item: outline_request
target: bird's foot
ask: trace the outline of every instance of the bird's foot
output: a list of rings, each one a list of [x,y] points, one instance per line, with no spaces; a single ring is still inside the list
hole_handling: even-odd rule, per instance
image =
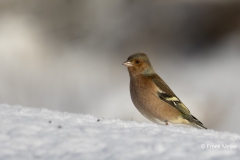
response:
[[[168,121],[165,121],[165,124],[168,125]]]

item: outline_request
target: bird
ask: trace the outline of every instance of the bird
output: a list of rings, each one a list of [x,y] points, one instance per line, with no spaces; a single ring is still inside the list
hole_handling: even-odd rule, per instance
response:
[[[130,78],[130,93],[133,104],[142,115],[151,121],[158,124],[163,124],[168,125],[169,123],[176,124],[181,124],[190,125],[202,129],[207,129],[197,118],[193,116],[189,110],[182,102],[174,93],[170,88],[163,80],[163,79],[156,74],[151,64],[147,55],[143,53],[136,53],[128,57],[127,61],[122,64],[127,66]]]

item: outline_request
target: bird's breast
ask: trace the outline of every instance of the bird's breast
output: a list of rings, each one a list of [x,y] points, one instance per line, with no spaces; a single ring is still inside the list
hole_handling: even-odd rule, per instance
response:
[[[152,81],[150,79],[139,77],[140,78],[132,79],[130,81],[130,90],[131,98],[135,106],[143,115],[150,112],[148,111],[151,110],[152,110],[155,105],[156,107],[156,99],[158,102],[158,99],[154,93],[156,89],[156,87]]]
[[[158,90],[158,88],[152,80],[148,78],[142,77],[138,77],[140,78],[132,79],[130,81],[130,88],[131,98],[135,106],[142,115],[143,115],[150,120],[154,122],[159,123],[158,121],[174,120],[175,119],[179,117],[180,113],[177,109],[171,106],[167,103],[158,98],[156,94]]]

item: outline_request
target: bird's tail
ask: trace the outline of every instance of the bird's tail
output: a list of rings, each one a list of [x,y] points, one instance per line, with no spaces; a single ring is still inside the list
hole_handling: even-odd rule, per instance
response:
[[[195,126],[199,128],[202,128],[207,129],[197,118],[192,115],[191,114],[192,119],[191,117],[191,123]]]

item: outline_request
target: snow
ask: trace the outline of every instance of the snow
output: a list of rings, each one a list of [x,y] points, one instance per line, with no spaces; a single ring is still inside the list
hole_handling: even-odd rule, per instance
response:
[[[24,160],[33,159],[56,160],[86,160],[90,159],[99,160],[144,159],[149,159],[153,160],[162,159],[216,159],[221,160],[225,159],[240,160],[240,135],[226,132],[218,132],[210,129],[208,130],[199,129],[187,126],[181,126],[171,125],[167,126],[159,125],[149,122],[140,123],[133,121],[125,121],[117,119],[107,119],[99,118],[89,115],[66,113],[40,108],[33,108],[18,106],[11,106],[3,103],[0,107],[0,160]]]

